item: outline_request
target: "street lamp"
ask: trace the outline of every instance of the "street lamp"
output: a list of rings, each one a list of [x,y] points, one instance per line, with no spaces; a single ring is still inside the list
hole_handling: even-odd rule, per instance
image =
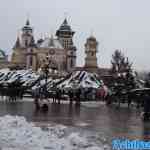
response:
[[[46,92],[45,92],[47,95],[47,86],[48,81],[49,69],[49,56],[46,56],[46,60],[43,65],[42,70],[44,74],[45,80],[45,89],[44,89]]]

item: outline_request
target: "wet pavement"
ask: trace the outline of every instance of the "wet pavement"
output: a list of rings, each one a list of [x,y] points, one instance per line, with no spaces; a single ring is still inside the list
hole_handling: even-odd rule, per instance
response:
[[[143,122],[140,117],[140,111],[135,109],[135,108],[128,109],[127,107],[123,106],[122,105],[120,109],[117,109],[115,105],[107,107],[104,103],[95,103],[93,104],[97,107],[91,107],[92,103],[81,104],[81,106],[70,105],[66,103],[60,104],[52,104],[54,103],[49,104],[49,110],[48,112],[38,111],[35,110],[33,102],[20,102],[10,103],[2,101],[0,103],[0,116],[7,115],[5,114],[23,116],[28,119],[27,120],[38,123],[42,123],[46,124],[51,123],[63,124],[68,126],[77,128],[78,130],[82,130],[91,131],[100,134],[100,135],[105,137],[108,141],[110,141],[115,138],[120,137],[124,138],[123,137],[131,139],[146,139],[150,138],[150,122]]]

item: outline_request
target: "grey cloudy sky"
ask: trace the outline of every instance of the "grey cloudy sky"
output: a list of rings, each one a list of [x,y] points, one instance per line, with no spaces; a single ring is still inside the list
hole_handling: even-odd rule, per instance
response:
[[[77,64],[81,66],[84,64],[84,45],[86,38],[90,35],[92,30],[99,43],[98,64],[103,67],[106,66],[110,66],[110,61],[112,53],[116,49],[122,49],[126,56],[129,56],[130,60],[134,62],[134,68],[142,70],[150,70],[150,8],[150,0],[0,0],[1,3],[0,8],[0,47],[8,52],[10,52],[13,45],[16,39],[17,34],[18,30],[23,26],[27,17],[27,14],[30,14],[31,23],[34,29],[36,39],[42,35],[41,34],[49,36],[51,32],[55,33],[56,29],[58,29],[64,18],[64,12],[68,12],[68,20],[72,27],[76,32],[74,39],[76,45],[78,49],[77,54],[78,55]]]

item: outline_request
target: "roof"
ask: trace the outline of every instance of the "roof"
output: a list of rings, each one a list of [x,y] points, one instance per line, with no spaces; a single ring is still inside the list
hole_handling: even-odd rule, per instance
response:
[[[31,26],[30,25],[30,21],[27,19],[25,26],[21,29],[24,30],[32,30]]]
[[[56,32],[56,34],[58,37],[61,32],[63,33],[64,32],[68,32],[72,34],[73,34],[76,32],[72,31],[71,27],[68,23],[67,19],[65,17],[65,19],[59,28]]]
[[[0,59],[3,58],[7,57],[6,56],[4,51],[0,49]]]
[[[59,31],[60,30],[65,31],[71,31],[71,28],[68,24],[68,23],[67,19],[65,19],[60,27]]]
[[[42,43],[41,43],[39,47],[42,48],[51,48],[64,49],[62,45],[58,39],[54,39],[52,35],[50,38],[45,38]]]

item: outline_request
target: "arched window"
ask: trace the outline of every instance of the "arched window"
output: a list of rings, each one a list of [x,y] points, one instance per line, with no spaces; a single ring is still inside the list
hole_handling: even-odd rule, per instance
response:
[[[94,52],[91,52],[91,56],[94,56]]]
[[[28,46],[28,40],[26,38],[25,42],[25,46]]]
[[[74,63],[72,58],[70,62],[70,67],[74,67]]]
[[[33,61],[33,60],[32,56],[29,56],[29,66],[32,67]]]

